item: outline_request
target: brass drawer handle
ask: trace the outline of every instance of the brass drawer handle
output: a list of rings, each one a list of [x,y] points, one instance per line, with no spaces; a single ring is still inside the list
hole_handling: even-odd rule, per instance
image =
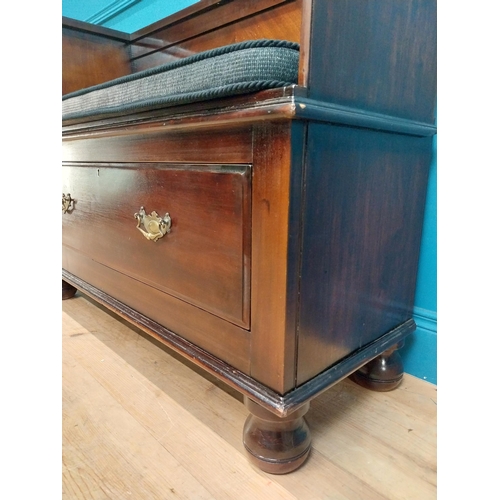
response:
[[[163,218],[163,219],[159,217],[156,211],[152,211],[151,215],[147,215],[143,207],[141,207],[138,213],[135,213],[134,216],[137,221],[137,228],[144,236],[147,239],[155,242],[171,231],[171,218],[168,212]],[[144,230],[140,227],[141,223],[146,230]]]
[[[62,212],[63,214],[69,212],[70,212],[70,214],[74,207],[74,201],[69,193],[68,194],[62,193]]]

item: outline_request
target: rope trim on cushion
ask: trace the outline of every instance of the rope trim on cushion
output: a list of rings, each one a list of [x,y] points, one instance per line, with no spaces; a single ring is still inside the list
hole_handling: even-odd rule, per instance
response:
[[[227,96],[292,85],[298,82],[299,44],[280,40],[253,40],[214,49],[163,65],[71,93],[63,97],[62,109],[63,120],[68,120],[143,110],[157,106],[170,106],[213,99]]]
[[[104,83],[83,89],[67,94],[62,97],[63,100],[86,94],[93,91],[108,88],[119,84],[136,80],[191,64],[210,58],[228,53],[251,48],[272,47],[286,48],[299,51],[300,47],[298,43],[282,40],[275,40],[261,39],[242,42],[213,49],[192,55],[185,58],[162,65],[129,75],[124,76]]]
[[[229,96],[288,86],[291,82],[287,82],[272,80],[267,81],[258,81],[241,83],[224,86],[207,90],[171,95],[160,98],[142,100],[123,105],[104,108],[65,114],[63,118],[67,120],[92,116],[98,116],[122,113],[133,110],[142,110],[158,106],[175,105],[214,99]]]

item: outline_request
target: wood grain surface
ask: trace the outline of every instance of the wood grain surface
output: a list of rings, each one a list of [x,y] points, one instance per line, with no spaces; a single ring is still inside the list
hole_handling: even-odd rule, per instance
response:
[[[63,22],[62,39],[62,95],[126,75],[131,74],[131,66],[129,58],[129,51],[124,40],[110,38],[100,33],[98,28],[93,32],[85,32],[75,29],[73,25],[86,24],[74,22],[69,25]]]
[[[436,0],[417,0],[413,1],[387,0],[369,1],[361,0],[314,1],[312,12],[312,30],[310,42],[309,77],[307,85],[310,97],[339,104],[433,124],[435,120],[436,90],[436,41],[437,37],[436,18]]]
[[[213,10],[203,12],[198,16],[186,18],[180,22],[151,33],[146,37],[134,41],[130,47],[132,67],[135,72],[176,60],[193,54],[225,45],[250,40],[270,38],[300,42],[302,11],[302,0],[255,0],[251,2],[238,0],[223,3]]]
[[[310,124],[308,132],[302,266],[301,273],[300,330],[297,375],[298,384],[303,383],[340,359],[412,317],[412,312],[425,202],[425,194],[431,151],[431,139],[324,124]]]

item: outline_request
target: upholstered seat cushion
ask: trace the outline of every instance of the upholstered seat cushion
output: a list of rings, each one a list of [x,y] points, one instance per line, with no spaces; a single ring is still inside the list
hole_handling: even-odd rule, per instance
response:
[[[292,42],[276,40],[254,40],[226,46],[200,53],[160,66],[113,80],[105,83],[84,89],[63,96],[63,120],[118,113],[138,111],[155,106],[181,104],[290,85],[298,82],[299,45]]]

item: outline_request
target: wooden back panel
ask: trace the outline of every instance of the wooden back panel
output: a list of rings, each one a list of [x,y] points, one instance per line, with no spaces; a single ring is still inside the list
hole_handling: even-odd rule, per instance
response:
[[[128,42],[129,36],[124,33],[65,18],[63,18],[62,37],[62,95],[132,73],[129,57]]]
[[[257,0],[250,2],[246,0],[234,0],[212,8],[202,8],[206,2],[200,2],[199,11],[178,20],[178,15],[165,19],[165,24],[161,23],[132,34],[131,59],[134,72],[157,66],[169,62],[200,52],[225,45],[243,41],[263,38],[288,40],[300,43],[302,22],[302,0]]]

